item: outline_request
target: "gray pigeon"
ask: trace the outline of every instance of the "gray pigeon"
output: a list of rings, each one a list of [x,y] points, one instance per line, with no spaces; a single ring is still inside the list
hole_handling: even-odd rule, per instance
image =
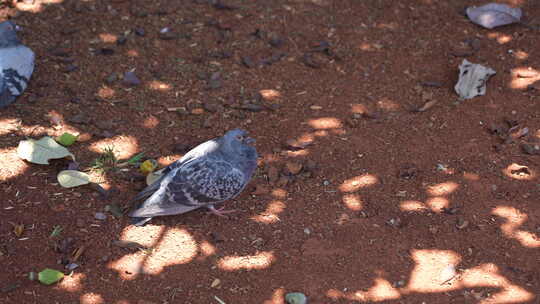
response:
[[[161,177],[138,194],[133,200],[138,201],[144,200],[140,206],[129,214],[132,218],[132,223],[141,227],[153,217],[158,216],[181,214],[203,207],[207,208],[213,213],[220,216],[231,211],[226,211],[214,208],[215,204],[231,199],[239,195],[251,178],[257,166],[257,151],[251,144],[255,141],[247,135],[247,131],[236,129],[227,132],[224,136],[204,142],[187,153],[180,159],[165,168]]]
[[[16,32],[20,28],[11,21],[5,21],[0,24],[0,108],[4,107],[14,102],[17,97],[22,94],[26,87],[34,69],[34,62],[35,56],[32,50],[21,44],[17,36]]]

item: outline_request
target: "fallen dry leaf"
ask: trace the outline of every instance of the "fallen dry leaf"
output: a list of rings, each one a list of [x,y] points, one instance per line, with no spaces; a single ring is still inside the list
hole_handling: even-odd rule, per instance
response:
[[[413,111],[411,112],[423,112],[428,110],[434,106],[438,103],[438,100],[428,100],[424,105],[419,108],[411,110]]]

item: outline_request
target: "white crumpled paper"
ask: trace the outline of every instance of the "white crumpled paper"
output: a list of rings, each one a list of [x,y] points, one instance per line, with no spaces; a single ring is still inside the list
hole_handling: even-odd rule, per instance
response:
[[[520,22],[522,15],[522,10],[519,8],[513,8],[505,4],[491,3],[478,7],[470,7],[466,9],[466,13],[468,18],[474,23],[486,28],[491,29],[496,27]]]
[[[459,78],[455,88],[456,93],[463,99],[470,99],[476,96],[484,95],[486,91],[486,83],[489,78],[496,73],[496,71],[488,67],[483,66],[479,64],[475,64],[468,61],[465,58],[459,67]]]

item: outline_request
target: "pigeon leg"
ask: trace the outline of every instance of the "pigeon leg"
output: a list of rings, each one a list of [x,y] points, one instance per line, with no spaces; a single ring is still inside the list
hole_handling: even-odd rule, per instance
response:
[[[236,212],[239,211],[235,209],[229,210],[224,210],[224,207],[217,209],[212,205],[207,207],[210,211],[209,213],[211,213],[218,216],[223,217],[227,217],[225,214]]]

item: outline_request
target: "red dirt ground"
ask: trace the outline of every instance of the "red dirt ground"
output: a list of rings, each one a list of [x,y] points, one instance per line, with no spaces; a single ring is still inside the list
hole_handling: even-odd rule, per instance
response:
[[[37,65],[29,89],[16,103],[0,111],[0,187],[1,191],[0,292],[0,303],[220,303],[252,303],[285,304],[284,294],[296,291],[306,293],[311,303],[540,303],[540,157],[534,147],[540,143],[540,57],[538,53],[540,2],[529,0],[500,1],[523,8],[526,23],[487,30],[471,23],[462,14],[464,7],[486,3],[482,1],[225,0],[213,6],[209,1],[175,0],[145,1],[111,0],[43,1],[32,4],[18,3],[16,8],[2,7],[2,16],[12,16],[25,29],[20,38],[37,53]],[[92,174],[111,192],[103,199],[92,185],[66,189],[57,184],[56,175],[69,161],[55,160],[48,166],[31,164],[17,158],[16,147],[26,137],[56,136],[66,132],[80,132],[82,140],[69,148],[85,170],[108,145],[122,161],[141,151],[167,165],[197,144],[236,127],[246,128],[256,138],[261,160],[256,176],[246,191],[226,207],[243,210],[228,220],[196,211],[184,215],[157,218],[145,227],[132,227],[126,217],[97,220],[94,215],[113,203],[123,207],[144,185],[136,167],[119,168]],[[486,95],[460,102],[453,89],[462,58],[492,67],[498,73],[489,80]],[[49,267],[71,274],[55,285],[47,286],[27,280],[27,273]],[[122,74],[134,69],[142,84],[128,88],[119,80],[104,81],[112,73]],[[147,249],[118,247],[117,240],[138,242]],[[75,259],[80,266],[71,273],[61,264]],[[160,39],[158,32],[166,26],[172,30],[171,39]],[[59,238],[48,237],[56,224],[64,228]],[[437,104],[423,112],[410,111],[434,100]],[[14,235],[14,224],[26,227],[20,236]],[[144,37],[134,34],[133,29],[144,29]],[[126,34],[127,42],[118,45],[117,41]],[[521,137],[516,134],[528,127],[528,133]]]

